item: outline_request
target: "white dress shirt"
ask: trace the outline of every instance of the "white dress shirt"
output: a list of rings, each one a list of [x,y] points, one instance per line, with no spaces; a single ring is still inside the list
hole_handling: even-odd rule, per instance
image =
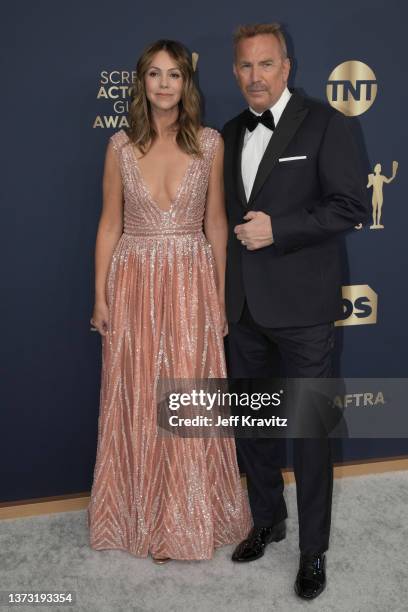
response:
[[[251,133],[247,128],[244,137],[241,164],[241,169],[243,182],[247,200],[248,202],[259,165],[273,132],[262,124],[260,122]],[[270,109],[272,113],[276,127],[286,105],[290,99],[291,94],[286,86],[279,99]],[[250,111],[259,116],[262,114],[255,111],[249,106]]]

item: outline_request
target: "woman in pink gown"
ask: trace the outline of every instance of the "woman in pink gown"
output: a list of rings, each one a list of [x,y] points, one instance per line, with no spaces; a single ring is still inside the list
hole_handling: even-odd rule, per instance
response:
[[[247,535],[252,523],[246,491],[242,489],[233,438],[162,436],[157,429],[156,389],[158,378],[226,378],[223,340],[226,330],[224,299],[224,282],[227,229],[222,188],[223,143],[218,131],[200,126],[199,96],[193,81],[193,69],[190,56],[180,44],[173,41],[159,41],[146,49],[138,63],[134,93],[129,115],[129,130],[119,130],[110,137],[106,157],[103,187],[104,201],[96,244],[95,263],[95,305],[91,323],[102,335],[102,369],[97,454],[88,517],[91,547],[95,549],[123,549],[138,557],[150,555],[158,562],[170,559],[211,559],[215,548],[240,541]]]

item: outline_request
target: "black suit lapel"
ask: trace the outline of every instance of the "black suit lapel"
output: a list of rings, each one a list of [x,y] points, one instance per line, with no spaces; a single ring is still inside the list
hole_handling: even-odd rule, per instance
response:
[[[243,120],[244,114],[243,112],[238,118],[234,144],[233,149],[234,154],[233,164],[235,183],[236,188],[239,200],[246,209],[248,205],[243,182],[242,178],[241,165],[242,151],[246,127]]]
[[[295,91],[289,100],[275,129],[259,165],[247,206],[251,206],[256,196],[262,187],[276,162],[294,135],[308,113],[308,109],[304,105],[304,100],[302,96]],[[240,177],[242,172],[239,172]],[[241,153],[239,157],[241,160]]]

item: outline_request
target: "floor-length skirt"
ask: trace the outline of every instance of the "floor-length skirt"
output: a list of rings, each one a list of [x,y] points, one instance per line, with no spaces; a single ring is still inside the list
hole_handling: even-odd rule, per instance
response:
[[[214,258],[208,241],[201,232],[154,237],[123,234],[115,248],[108,273],[107,296],[109,311],[109,333],[102,337],[102,365],[97,455],[88,514],[91,547],[95,549],[120,548],[142,558],[149,554],[177,559],[210,559],[216,547],[240,541],[247,535],[252,523],[246,490],[242,488],[233,438],[162,436],[157,427],[156,389],[159,378],[226,378],[226,371],[220,313],[215,282]]]

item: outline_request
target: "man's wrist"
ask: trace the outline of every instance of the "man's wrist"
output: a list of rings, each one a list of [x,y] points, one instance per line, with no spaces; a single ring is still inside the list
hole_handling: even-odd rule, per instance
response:
[[[266,215],[267,213],[270,219],[271,231],[271,238],[273,244],[274,242],[274,238],[273,234],[272,221],[271,214],[270,216],[267,212]]]

